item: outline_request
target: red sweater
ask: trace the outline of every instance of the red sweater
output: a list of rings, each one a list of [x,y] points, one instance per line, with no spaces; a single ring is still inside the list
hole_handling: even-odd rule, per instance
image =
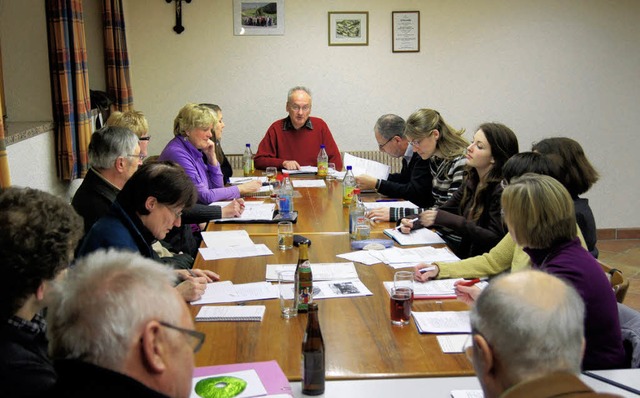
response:
[[[280,168],[285,160],[295,160],[302,166],[316,166],[318,153],[320,149],[320,145],[324,143],[330,162],[335,163],[337,170],[342,170],[343,165],[339,150],[326,123],[321,118],[310,117],[301,129],[295,130],[288,117],[272,123],[259,145],[254,160],[255,168],[262,169],[272,166]]]

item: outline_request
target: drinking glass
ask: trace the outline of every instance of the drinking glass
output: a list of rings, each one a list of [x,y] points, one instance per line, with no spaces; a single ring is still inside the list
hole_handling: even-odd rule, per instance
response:
[[[369,239],[370,235],[370,227],[367,219],[366,223],[359,223],[356,225],[355,234],[355,240],[365,240]]]
[[[390,303],[390,312],[391,324],[399,326],[408,325],[411,317],[411,307],[413,300],[413,272],[407,271],[397,271],[394,276],[394,284],[391,290]]]
[[[328,168],[326,178],[326,180],[334,180],[336,179],[335,174],[336,170],[335,163],[328,163]]]
[[[295,275],[295,271],[288,270],[278,271],[278,286],[280,303],[281,315],[285,320],[297,316],[297,306],[295,302],[294,281]]]
[[[293,225],[291,221],[282,221],[278,223],[278,245],[280,250],[287,250],[293,248]]]
[[[267,179],[269,183],[272,183],[276,181],[277,173],[277,168],[275,167],[267,167],[265,172]]]

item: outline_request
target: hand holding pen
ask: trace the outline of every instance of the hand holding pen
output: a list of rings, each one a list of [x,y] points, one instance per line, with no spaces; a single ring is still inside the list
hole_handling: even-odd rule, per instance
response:
[[[436,278],[439,272],[439,267],[436,265],[430,265],[422,263],[417,265],[416,264],[415,268],[414,278],[416,281],[423,282]]]
[[[462,279],[455,282],[454,285],[457,299],[469,305],[473,305],[483,290],[476,286],[475,285],[482,280],[479,278],[473,278],[475,279],[466,280]]]
[[[396,229],[405,234],[409,234],[413,228],[413,223],[419,219],[420,218],[416,217],[412,219],[402,219],[400,225],[397,226]]]

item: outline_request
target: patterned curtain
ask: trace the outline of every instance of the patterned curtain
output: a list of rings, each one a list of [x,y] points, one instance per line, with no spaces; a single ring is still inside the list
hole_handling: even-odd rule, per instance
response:
[[[11,182],[8,161],[7,153],[6,148],[5,135],[3,122],[2,111],[0,111],[0,188],[5,188],[10,186]],[[0,89],[0,110],[2,109],[3,99],[2,95],[2,91]]]
[[[88,168],[88,160],[87,151],[92,131],[91,122],[88,74],[82,0],[46,0],[46,7],[51,78],[54,120],[56,124],[56,163],[58,177],[67,181],[84,176]]]
[[[114,106],[121,111],[133,110],[133,96],[130,82],[129,65],[129,61],[126,40],[124,16],[122,8],[122,0],[103,0],[104,47],[107,84],[107,91],[115,100]]]

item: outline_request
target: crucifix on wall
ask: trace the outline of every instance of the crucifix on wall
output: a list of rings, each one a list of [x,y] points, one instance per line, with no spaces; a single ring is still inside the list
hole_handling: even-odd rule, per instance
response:
[[[191,3],[191,0],[166,0],[167,3],[172,3],[170,2],[175,1],[176,7],[176,24],[173,28],[174,31],[178,34],[182,33],[185,29],[182,24],[182,2]]]

